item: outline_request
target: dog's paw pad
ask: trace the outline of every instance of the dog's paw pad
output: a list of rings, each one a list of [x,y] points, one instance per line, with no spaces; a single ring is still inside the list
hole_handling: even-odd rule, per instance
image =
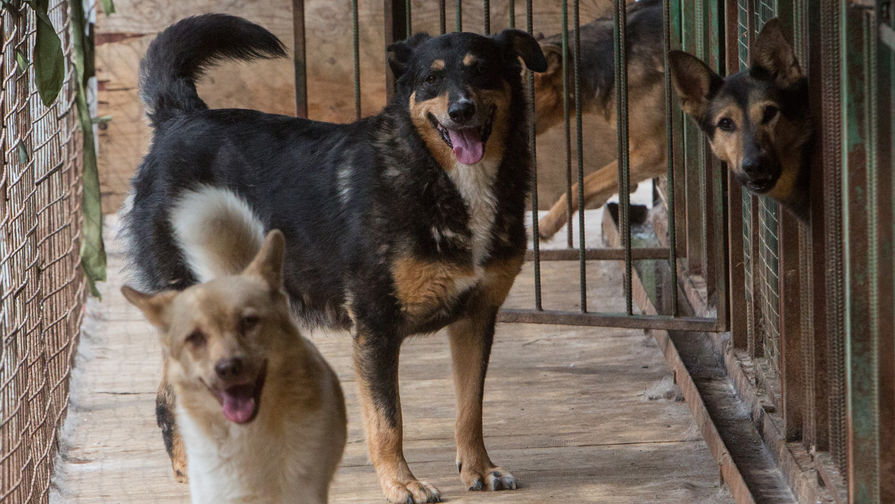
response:
[[[383,485],[383,490],[388,501],[397,504],[415,504],[436,503],[441,502],[440,492],[432,485],[426,482],[417,480],[414,480],[404,483],[393,481]]]

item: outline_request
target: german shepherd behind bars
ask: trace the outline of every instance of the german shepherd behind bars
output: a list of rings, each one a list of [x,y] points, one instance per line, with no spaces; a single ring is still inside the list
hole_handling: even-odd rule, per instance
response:
[[[801,219],[807,219],[807,156],[811,131],[807,99],[807,84],[794,57],[792,48],[783,36],[778,20],[769,22],[755,42],[751,69],[724,80],[695,58],[677,50],[670,54],[673,86],[681,96],[683,109],[695,119],[709,136],[713,150],[734,172],[740,182],[750,190],[776,199]],[[632,185],[666,173],[666,136],[665,132],[662,0],[644,0],[627,7],[627,49],[629,108],[630,177]],[[598,112],[614,127],[616,119],[614,84],[613,18],[601,18],[581,27],[581,112]],[[540,42],[548,62],[548,71],[535,76],[536,126],[541,134],[563,119],[562,49],[560,35],[554,35]],[[618,164],[615,160],[585,177],[583,190],[585,205],[601,205],[618,191]],[[761,106],[776,103],[767,113],[782,112],[782,121],[776,121],[776,115],[763,123],[763,114],[752,119],[734,134],[712,125],[716,123],[704,115],[709,109],[718,114],[725,106],[720,103],[739,106],[740,110],[765,113]],[[564,194],[539,221],[539,235],[549,239],[563,226],[569,216],[567,198]],[[572,211],[578,211],[578,187],[572,187]],[[714,108],[704,105],[714,98]],[[738,117],[747,118],[749,114],[741,112]],[[700,90],[700,81],[708,87]]]
[[[337,376],[310,341],[303,338],[295,324],[283,285],[284,240],[280,231],[271,231],[265,240],[262,228],[243,216],[250,214],[244,203],[222,189],[208,188],[180,202],[174,211],[181,226],[175,231],[192,264],[199,264],[212,278],[181,291],[167,290],[148,295],[126,286],[121,291],[158,329],[165,362],[165,381],[173,386],[177,399],[177,418],[187,456],[192,503],[279,503],[326,504],[329,486],[343,452],[347,436],[345,404]],[[230,218],[221,218],[220,202],[226,203]]]
[[[206,66],[222,58],[248,59],[284,55],[282,43],[270,32],[239,17],[208,15],[184,19],[162,32],[151,44],[141,64],[140,90],[156,134],[133,182],[132,206],[125,218],[129,255],[146,290],[185,289],[202,278],[173,231],[181,224],[172,211],[179,201],[212,186],[244,202],[251,212],[244,216],[265,230],[280,229],[286,238],[285,289],[297,314],[306,322],[351,329],[370,457],[387,500],[398,503],[440,502],[439,490],[414,476],[403,457],[403,433],[398,384],[398,355],[404,338],[448,326],[457,403],[456,462],[463,486],[471,490],[516,489],[516,478],[489,458],[482,435],[482,397],[497,313],[522,265],[526,244],[524,217],[531,165],[520,58],[530,70],[543,71],[547,65],[537,41],[525,32],[508,29],[492,37],[457,32],[434,38],[422,33],[389,46],[389,64],[397,79],[395,96],[381,113],[350,124],[329,124],[247,110],[210,110],[196,93],[195,82]],[[172,406],[176,399],[164,382],[159,393],[157,415],[176,471],[185,467]]]
[[[812,126],[810,117],[808,84],[778,19],[774,18],[765,24],[750,51],[750,68],[723,79],[695,56],[679,51],[669,53],[672,83],[681,100],[681,108],[696,121],[707,136],[713,153],[731,169],[740,183],[754,193],[768,195],[804,222],[809,219],[809,160],[811,153]]]

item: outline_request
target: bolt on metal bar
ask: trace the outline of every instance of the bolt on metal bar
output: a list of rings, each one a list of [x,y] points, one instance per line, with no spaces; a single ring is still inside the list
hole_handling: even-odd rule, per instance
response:
[[[455,12],[456,26],[456,32],[462,32],[462,0],[456,0],[456,8]]]
[[[626,44],[626,3],[622,0],[615,0],[615,9],[616,13],[613,34],[613,41],[615,61],[615,75],[618,145],[619,187],[620,215],[622,238],[622,244],[626,250],[624,288],[627,315],[631,315],[633,311],[632,276],[631,239],[630,221],[629,217],[630,209],[629,178],[630,172],[628,149],[628,122]]]
[[[439,0],[439,20],[440,34],[446,34],[446,0]]]
[[[568,57],[569,53],[568,40],[568,4],[567,0],[562,0],[562,28],[561,37],[562,59],[563,103],[563,117],[565,146],[566,189],[567,247],[571,249],[573,245],[573,230],[572,226],[573,218],[572,191],[571,146],[570,104],[568,87],[569,81],[568,70],[569,64]]]
[[[360,82],[359,42],[358,0],[352,0],[351,4],[352,8],[352,23],[353,45],[354,69],[354,88],[355,110],[355,116],[358,121],[361,117],[361,105]]]
[[[527,74],[529,106],[529,143],[531,151],[531,181],[532,193],[531,197],[532,231],[532,245],[533,267],[535,294],[535,310],[543,311],[542,300],[540,266],[540,248],[538,226],[538,202],[537,179],[537,169],[535,115],[535,103],[534,76],[532,70],[527,70]],[[532,0],[526,0],[526,26],[528,34],[533,34],[533,11]]]
[[[576,107],[576,139],[578,174],[579,227],[579,274],[580,296],[580,308],[581,312],[587,312],[586,250],[584,199],[583,138],[582,127],[581,94],[580,84],[581,80],[580,72],[581,52],[580,29],[580,0],[574,0],[573,21],[575,28],[574,73],[574,91]],[[628,241],[625,247],[626,258],[631,256],[631,245]],[[629,297],[632,295],[629,287]],[[630,269],[628,273],[630,279]]]
[[[412,29],[412,0],[405,0],[405,13],[406,33],[409,38],[413,34]]]
[[[296,113],[296,117],[307,118],[308,113],[307,96],[306,51],[304,11],[304,0],[292,0],[294,38],[293,36],[293,45],[294,79]]]
[[[491,31],[490,14],[490,0],[483,0],[483,33],[486,35],[490,35]]]
[[[670,267],[671,315],[677,317],[678,311],[677,259],[676,254],[676,234],[674,185],[675,181],[674,164],[674,149],[672,91],[668,55],[672,48],[671,35],[671,2],[666,0],[663,4],[663,29],[664,35],[663,40],[665,108],[667,183],[667,210],[669,253],[668,258]]]

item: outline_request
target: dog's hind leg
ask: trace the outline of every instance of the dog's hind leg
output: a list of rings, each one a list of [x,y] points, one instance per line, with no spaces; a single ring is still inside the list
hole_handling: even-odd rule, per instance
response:
[[[393,335],[378,335],[360,328],[354,340],[354,353],[355,365],[363,408],[365,428],[370,457],[378,476],[383,493],[389,502],[403,504],[441,502],[439,491],[430,484],[416,479],[410,470],[403,455],[403,434],[401,408],[398,386],[398,367],[400,339]]]
[[[640,142],[644,147],[632,150],[630,154],[630,189],[631,193],[639,182],[664,174],[666,170],[664,150],[664,143],[654,143]],[[584,207],[591,206],[601,206],[618,191],[618,165],[617,160],[609,163],[584,178]],[[568,219],[567,206],[567,195],[563,194],[552,207],[547,215],[539,220],[539,236],[545,240],[550,238],[565,225]],[[581,207],[578,203],[578,183],[572,186],[572,213],[576,212]]]
[[[594,172],[586,176],[584,180],[584,207],[592,204],[601,205],[607,201],[610,197],[618,191],[618,168],[617,161],[612,161]],[[549,239],[565,225],[568,219],[568,202],[567,195],[563,194],[550,209],[549,213],[540,219],[538,225],[539,236],[543,239]],[[578,183],[572,186],[571,209],[573,213],[579,209],[578,196]]]
[[[167,358],[164,358],[162,379],[158,389],[156,401],[156,410],[157,424],[161,428],[164,444],[171,461],[175,479],[181,483],[188,483],[187,463],[185,447],[176,424],[174,413],[175,409],[175,397],[172,385],[167,382]]]

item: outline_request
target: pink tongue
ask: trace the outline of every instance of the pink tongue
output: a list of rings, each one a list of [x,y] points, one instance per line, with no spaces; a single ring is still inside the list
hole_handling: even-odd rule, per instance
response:
[[[484,145],[481,139],[479,127],[457,130],[448,130],[453,149],[455,156],[459,162],[468,165],[477,163],[482,159],[484,151]]]
[[[245,423],[251,420],[255,412],[256,404],[254,397],[252,386],[242,386],[232,387],[223,392],[222,410],[225,417],[230,421],[240,424]]]

